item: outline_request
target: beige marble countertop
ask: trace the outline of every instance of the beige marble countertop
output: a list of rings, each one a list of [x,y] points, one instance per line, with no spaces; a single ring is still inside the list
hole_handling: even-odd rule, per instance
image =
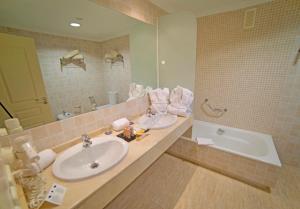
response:
[[[51,205],[47,203],[40,208],[45,209],[45,208],[58,209],[65,209],[98,208],[96,209],[102,208],[113,199],[147,168],[177,140],[192,124],[192,118],[186,118],[178,117],[177,123],[167,129],[151,130],[147,133],[151,134],[138,142],[136,140],[129,142],[129,147],[128,152],[124,159],[118,164],[110,169],[96,176],[77,181],[64,181],[57,178],[52,174],[52,165],[42,172],[47,181],[47,186],[50,187],[53,183],[57,183],[67,188],[63,204],[59,206]],[[64,145],[64,146],[54,149],[57,151],[61,151],[69,146]],[[98,131],[98,133],[92,136],[99,136],[103,134]],[[78,143],[80,140],[74,140],[73,144]]]

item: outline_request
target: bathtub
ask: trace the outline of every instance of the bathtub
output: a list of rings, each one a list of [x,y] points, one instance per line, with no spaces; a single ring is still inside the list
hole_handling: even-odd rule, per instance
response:
[[[213,140],[214,144],[209,146],[234,154],[238,155],[255,160],[260,161],[277,166],[282,166],[280,161],[275,147],[273,141],[272,136],[270,135],[239,129],[201,121],[195,120],[193,123],[192,136],[193,141],[198,137],[209,138]],[[224,133],[220,135],[217,133],[218,129],[224,130]]]
[[[206,122],[194,120],[192,127],[167,150],[167,153],[174,156],[228,176],[256,187],[264,190],[270,192],[272,187],[274,187],[277,181],[281,165],[276,149],[273,142],[272,136],[265,134],[244,130]],[[212,139],[214,143],[213,145],[198,145],[196,142],[196,137],[203,137]],[[218,129],[222,129],[224,131],[221,135],[217,133]]]

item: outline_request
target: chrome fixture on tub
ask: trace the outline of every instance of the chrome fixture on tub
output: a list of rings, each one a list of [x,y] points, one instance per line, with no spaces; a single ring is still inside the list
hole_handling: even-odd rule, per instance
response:
[[[225,131],[224,129],[219,128],[216,133],[219,135],[223,135]]]

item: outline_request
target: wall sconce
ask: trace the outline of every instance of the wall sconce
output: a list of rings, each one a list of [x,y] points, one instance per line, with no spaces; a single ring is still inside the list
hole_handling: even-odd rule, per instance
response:
[[[106,63],[110,63],[111,65],[111,67],[114,63],[121,62],[123,63],[123,68],[124,66],[124,59],[123,55],[115,50],[111,50],[110,52],[105,54],[104,59]]]
[[[86,65],[84,61],[84,58],[82,54],[80,54],[79,50],[74,50],[68,53],[60,59],[61,72],[62,70],[63,72],[63,67],[67,65],[72,63],[72,64],[76,65],[85,70],[86,70]]]

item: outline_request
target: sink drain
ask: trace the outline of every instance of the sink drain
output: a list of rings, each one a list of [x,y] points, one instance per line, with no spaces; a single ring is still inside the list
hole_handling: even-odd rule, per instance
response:
[[[90,164],[90,168],[93,169],[97,168],[99,165],[99,163],[95,162],[94,162]]]

